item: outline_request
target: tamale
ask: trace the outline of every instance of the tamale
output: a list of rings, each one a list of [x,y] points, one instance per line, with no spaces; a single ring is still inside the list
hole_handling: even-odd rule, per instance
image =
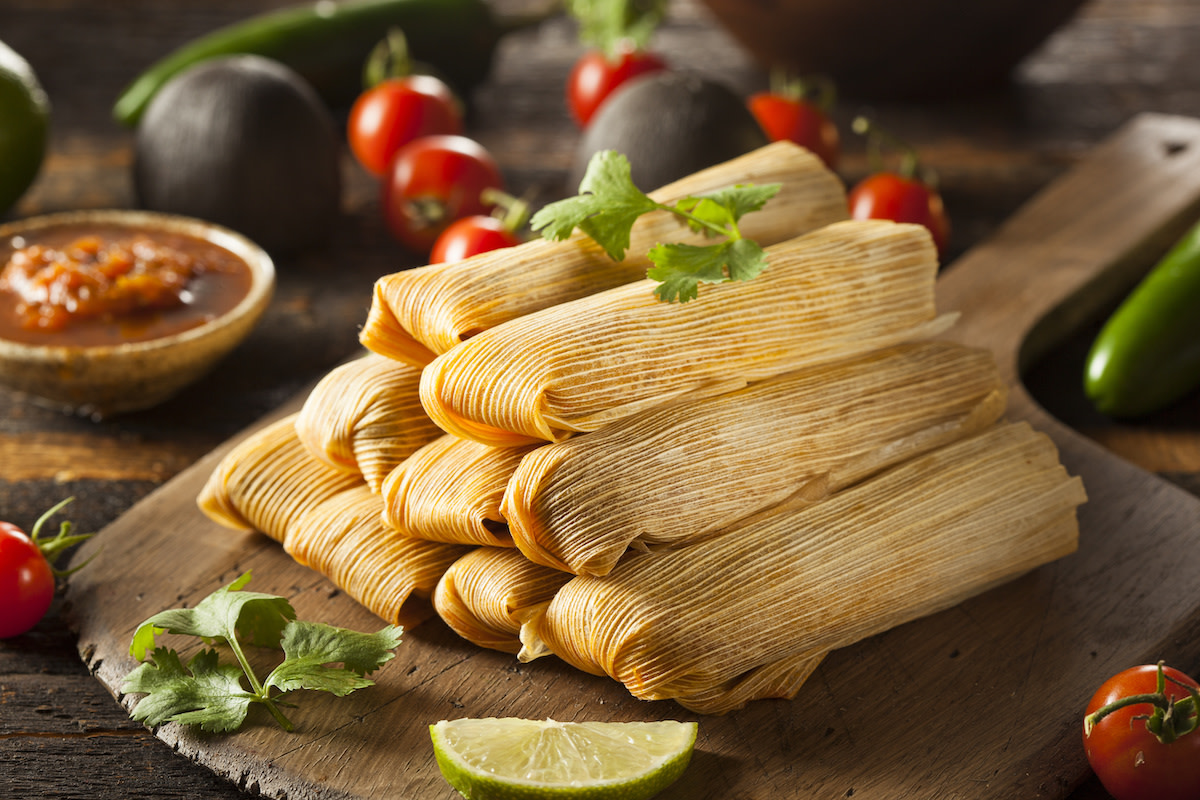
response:
[[[585,671],[613,676],[640,699],[672,699],[695,711],[719,714],[756,697],[793,696],[813,662],[824,653],[945,608],[1075,550],[1079,533],[1074,509],[1086,500],[1081,481],[1066,474],[1052,442],[1023,423],[1010,423],[924,454],[812,505],[785,504],[702,542],[663,552],[631,553],[606,577],[573,577],[522,631],[526,660],[547,650]]]
[[[506,447],[497,448],[445,435],[421,448],[396,468],[385,480],[382,487],[384,502],[383,519],[386,524],[409,535],[441,542],[514,547],[507,525],[500,513],[500,505],[508,482],[523,455],[531,450],[532,446]]]
[[[401,462],[423,445],[443,433],[426,415],[419,401],[420,369],[371,353],[363,356],[334,368],[310,392],[295,422],[297,435],[313,455],[335,468],[359,473],[375,491],[379,491],[384,478]]]
[[[439,616],[460,636],[477,645],[516,654],[521,648],[519,634],[522,622],[549,603],[554,594],[571,576],[563,572],[532,563],[514,549],[481,547],[461,557],[445,571],[433,594],[433,605]]]
[[[343,490],[363,482],[359,475],[335,469],[313,457],[301,443],[295,431],[295,413],[252,433],[227,453],[212,472],[197,498],[197,504],[208,517],[227,527],[240,530],[257,530],[278,541],[283,541],[290,525],[310,508]]]
[[[535,312],[483,332],[436,358],[422,372],[421,400],[429,416],[447,432],[496,446],[558,440],[687,396],[711,396],[755,380],[933,335],[945,329],[948,320],[936,317],[934,291],[938,260],[928,231],[922,226],[873,220],[841,222],[767,249],[771,265],[754,280],[703,286],[698,298],[685,303],[662,303],[654,297],[652,280],[641,281]]]
[[[481,331],[536,310],[644,278],[650,264],[645,253],[662,241],[702,243],[702,236],[691,231],[669,212],[656,211],[639,218],[631,233],[631,245],[624,260],[616,263],[593,241],[580,232],[562,243],[539,239],[451,264],[431,265],[387,275],[376,281],[373,302],[359,339],[369,350],[416,365],[428,363],[434,356]],[[779,142],[696,173],[648,194],[664,204],[738,184],[782,184],[781,190],[762,210],[746,215],[739,224],[744,235],[766,246],[848,217],[844,186],[811,152],[789,142]]]
[[[297,561],[323,575],[366,608],[388,622],[399,623],[406,618],[402,610],[410,596],[429,596],[443,573],[455,560],[467,552],[468,548],[406,537],[384,526],[380,519],[382,499],[362,483],[345,490],[310,508],[289,527],[283,548]]]
[[[524,458],[510,480],[501,510],[517,546],[530,560],[578,574],[607,575],[630,544],[665,545],[703,538],[752,513],[799,493],[817,498],[844,487],[886,467],[990,426],[1004,412],[1006,389],[991,353],[947,342],[923,342],[893,347],[771,378],[717,397],[644,411],[598,431],[538,448]]]

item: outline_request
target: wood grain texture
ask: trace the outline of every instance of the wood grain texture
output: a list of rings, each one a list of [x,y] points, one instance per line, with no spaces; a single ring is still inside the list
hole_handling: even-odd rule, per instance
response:
[[[794,701],[760,701],[725,717],[699,717],[667,702],[639,703],[612,681],[585,675],[549,659],[522,666],[507,655],[476,649],[433,620],[408,631],[398,659],[378,674],[378,686],[343,699],[308,697],[293,717],[299,731],[287,735],[262,718],[238,734],[213,738],[167,724],[156,733],[172,747],[239,785],[287,798],[452,797],[432,759],[426,726],[444,717],[502,715],[572,719],[699,719],[698,756],[683,778],[663,798],[793,798],[808,797],[1051,798],[1068,796],[1089,775],[1078,741],[1078,710],[1105,676],[1125,664],[1158,658],[1194,665],[1200,654],[1200,548],[1194,547],[1200,500],[1117,458],[1050,417],[1031,400],[1018,381],[1022,369],[1146,265],[1200,200],[1200,121],[1149,115],[1133,122],[1035,199],[997,233],[948,272],[938,285],[941,306],[963,312],[954,338],[994,348],[1014,388],[1010,416],[1029,419],[1057,442],[1069,471],[1082,475],[1091,499],[1082,509],[1079,552],[938,615],[913,622],[830,655]],[[193,499],[223,451],[217,449],[138,504],[80,552],[97,558],[72,584],[69,599],[82,657],[114,694],[133,662],[125,650],[135,625],[162,608],[192,603],[249,568],[256,574],[250,588],[289,595],[301,616],[368,630],[379,622],[261,535],[226,532],[199,515]],[[1146,580],[1172,584],[1170,596],[1155,592]],[[130,573],[140,576],[136,594],[127,585]]]

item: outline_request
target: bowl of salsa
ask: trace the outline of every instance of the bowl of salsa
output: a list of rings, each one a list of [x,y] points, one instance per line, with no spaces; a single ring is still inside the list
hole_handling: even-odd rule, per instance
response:
[[[43,215],[0,225],[0,385],[69,411],[97,417],[148,408],[166,400],[208,372],[249,334],[270,302],[275,282],[274,265],[266,252],[241,234],[200,220],[151,212],[124,210],[96,210]]]

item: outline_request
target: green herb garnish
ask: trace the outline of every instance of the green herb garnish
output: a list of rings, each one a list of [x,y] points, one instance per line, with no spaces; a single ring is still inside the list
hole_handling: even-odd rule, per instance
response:
[[[297,621],[295,611],[285,598],[267,594],[240,591],[251,578],[249,571],[230,584],[214,592],[192,608],[168,610],[155,615],[137,627],[129,652],[142,663],[126,676],[122,692],[146,694],[133,709],[132,718],[153,727],[169,721],[198,726],[209,732],[229,732],[241,727],[252,704],[263,704],[286,731],[294,727],[281,711],[281,695],[300,689],[327,691],[340,697],[374,683],[365,676],[393,658],[402,630],[390,624],[373,635],[319,623]],[[202,649],[185,666],[175,650],[156,646],[156,637],[163,632],[200,637],[212,646],[227,645],[238,663],[221,663],[218,649]],[[285,659],[261,682],[245,657],[244,645],[282,649]],[[250,690],[244,688],[243,677],[249,682]]]
[[[781,189],[780,184],[737,185],[707,194],[684,198],[673,205],[656,202],[633,184],[629,159],[614,150],[598,151],[589,162],[577,196],[549,204],[532,216],[531,227],[548,239],[563,240],[577,227],[601,245],[613,260],[622,260],[630,246],[630,232],[636,219],[649,211],[664,210],[683,218],[692,229],[725,239],[707,246],[678,243],[658,244],[647,253],[653,265],[646,275],[661,284],[653,291],[659,300],[684,302],[697,297],[699,284],[751,280],[767,267],[767,256],[759,244],[742,236],[738,224],[744,214],[760,209]]]

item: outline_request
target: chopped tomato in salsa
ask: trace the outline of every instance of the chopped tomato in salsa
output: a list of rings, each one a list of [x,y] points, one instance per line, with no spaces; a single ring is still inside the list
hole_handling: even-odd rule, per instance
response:
[[[105,241],[96,236],[85,236],[62,248],[36,244],[14,252],[0,277],[0,287],[14,292],[21,299],[17,309],[23,328],[32,329],[62,330],[73,318],[116,318],[134,313],[171,308],[186,303],[187,284],[196,274],[207,269],[203,261],[179,250],[158,244],[143,235],[122,241]]]
[[[93,227],[69,224],[0,243],[0,338],[57,345],[98,345],[147,340],[196,327],[232,308],[248,292],[250,277],[249,267],[239,256],[216,244],[183,234],[115,225]]]

